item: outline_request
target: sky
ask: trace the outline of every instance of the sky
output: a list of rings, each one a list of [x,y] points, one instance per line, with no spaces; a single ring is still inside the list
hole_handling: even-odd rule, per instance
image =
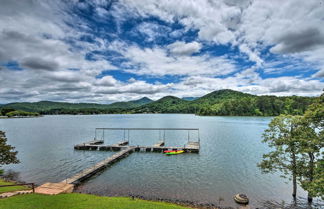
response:
[[[30,102],[46,100],[55,101],[109,103],[116,101],[134,100],[146,96],[152,99],[157,99],[169,95],[180,97],[198,97],[213,91],[223,89],[231,89],[257,95],[269,95],[286,96],[290,95],[317,96],[323,92],[324,84],[324,0],[213,0],[66,0],[0,0],[0,103],[19,102],[25,101]]]

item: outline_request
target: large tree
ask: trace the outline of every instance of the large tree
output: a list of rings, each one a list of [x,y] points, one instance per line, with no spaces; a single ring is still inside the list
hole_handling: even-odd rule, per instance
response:
[[[304,116],[299,116],[281,115],[275,118],[270,122],[269,127],[265,132],[263,136],[264,138],[263,142],[267,143],[273,150],[263,156],[263,160],[259,165],[263,172],[283,171],[283,177],[291,176],[293,183],[293,196],[296,197],[297,189],[297,180],[299,180],[301,187],[308,192],[308,201],[312,203],[313,197],[321,197],[324,199],[324,145],[324,96],[322,95],[314,104],[310,105]]]
[[[17,158],[17,151],[14,151],[15,147],[11,146],[12,145],[7,144],[7,139],[4,132],[0,131],[0,168],[2,165],[11,164],[15,164],[19,163],[19,160]]]
[[[268,153],[263,155],[263,160],[258,165],[264,173],[274,172],[279,171],[283,173],[282,177],[292,179],[293,185],[293,190],[292,194],[295,200],[297,192],[297,178],[301,171],[301,164],[298,153],[299,148],[300,144],[296,137],[299,121],[301,117],[299,116],[280,115],[272,119],[269,125],[269,128],[264,131],[263,138],[263,142],[268,144],[268,146],[273,149]]]
[[[317,102],[313,104],[309,107],[301,121],[298,132],[298,137],[301,145],[299,151],[307,161],[303,165],[304,167],[301,174],[301,184],[302,188],[308,192],[308,201],[312,203],[313,197],[320,196],[324,199],[324,161],[323,157],[324,153],[324,96],[322,95]]]

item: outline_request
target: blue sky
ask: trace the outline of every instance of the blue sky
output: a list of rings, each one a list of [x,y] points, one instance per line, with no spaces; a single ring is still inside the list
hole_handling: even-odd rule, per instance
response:
[[[130,0],[110,1],[105,0],[85,1],[37,1],[1,0],[0,17],[0,103],[20,101],[35,101],[46,100],[76,102],[93,102],[106,103],[136,99],[146,96],[156,100],[167,95],[182,97],[198,97],[215,90],[228,88],[253,94],[262,95],[268,94],[281,96],[290,95],[317,96],[323,91],[324,63],[324,6],[323,0],[298,1],[300,0],[281,1],[223,0],[213,1],[201,0],[197,1],[181,0],[168,1],[164,0],[155,1],[149,0],[134,1]]]

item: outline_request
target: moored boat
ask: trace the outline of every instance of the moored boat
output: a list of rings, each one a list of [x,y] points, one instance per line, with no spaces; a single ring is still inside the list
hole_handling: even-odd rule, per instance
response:
[[[185,153],[184,152],[183,150],[174,150],[176,151],[165,152],[166,155],[173,155]]]

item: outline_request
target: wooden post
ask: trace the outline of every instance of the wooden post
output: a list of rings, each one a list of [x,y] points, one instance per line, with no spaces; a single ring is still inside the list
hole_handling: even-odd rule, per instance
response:
[[[200,133],[198,128],[198,140],[200,146]]]
[[[163,142],[165,142],[165,131],[164,129],[163,138]]]

